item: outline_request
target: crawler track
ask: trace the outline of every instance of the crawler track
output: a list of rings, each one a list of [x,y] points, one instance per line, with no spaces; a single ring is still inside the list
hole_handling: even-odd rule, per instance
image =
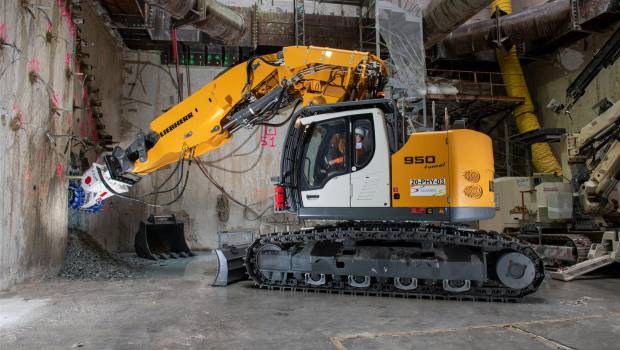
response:
[[[302,231],[276,233],[260,236],[248,249],[245,261],[247,271],[250,277],[260,288],[292,291],[362,295],[387,296],[409,298],[512,302],[536,291],[544,278],[543,260],[526,244],[505,236],[488,234],[484,232],[452,226],[438,226],[413,224],[389,224],[363,225],[359,224],[324,226]],[[460,292],[448,291],[442,285],[442,279],[425,279],[419,281],[417,288],[410,290],[397,289],[394,285],[394,280],[389,278],[372,278],[372,283],[364,288],[353,287],[347,283],[344,275],[333,275],[322,285],[318,286],[308,283],[299,277],[299,271],[288,271],[286,279],[275,281],[268,278],[269,273],[263,273],[257,262],[260,249],[266,245],[293,246],[326,241],[367,241],[378,241],[396,244],[411,243],[462,247],[466,249],[476,249],[484,253],[487,272],[487,281],[472,284],[468,290]],[[517,252],[530,259],[534,267],[534,279],[524,288],[516,289],[510,288],[502,283],[495,272],[495,261],[487,261],[487,256],[496,256],[507,252]]]

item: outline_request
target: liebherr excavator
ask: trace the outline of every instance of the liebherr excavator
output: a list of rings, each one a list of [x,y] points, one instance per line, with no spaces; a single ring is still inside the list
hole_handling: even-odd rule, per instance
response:
[[[275,187],[275,209],[294,213],[304,219],[339,220],[337,224],[259,236],[248,249],[245,261],[247,273],[260,287],[328,292],[480,300],[516,300],[535,291],[544,279],[543,261],[530,247],[517,240],[468,228],[458,224],[492,217],[495,211],[492,183],[494,172],[491,140],[488,136],[472,130],[460,129],[414,133],[408,136],[396,102],[382,97],[387,74],[385,64],[377,57],[368,53],[327,48],[294,46],[285,48],[276,54],[255,57],[224,72],[210,83],[153,121],[148,134],[139,134],[134,142],[125,149],[118,147],[83,174],[80,185],[72,188],[70,202],[76,208],[93,211],[109,196],[123,194],[142,177],[180,159],[190,160],[225,144],[239,129],[268,124],[280,109],[290,104],[303,103],[303,108],[291,115],[282,155],[280,176]]]

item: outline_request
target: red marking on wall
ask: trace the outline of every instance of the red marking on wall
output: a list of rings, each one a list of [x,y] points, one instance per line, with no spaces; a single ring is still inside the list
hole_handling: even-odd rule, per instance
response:
[[[6,25],[2,23],[0,23],[0,40],[4,42],[8,42],[8,38],[6,34]]]
[[[64,168],[62,164],[61,163],[57,163],[56,168],[56,176],[58,177],[62,177]]]
[[[73,114],[72,112],[68,112],[66,115],[66,120],[67,126],[71,127],[73,124]]]
[[[261,135],[260,142],[262,147],[276,148],[275,147],[275,140],[277,133],[277,128],[267,126],[263,128],[263,134]]]
[[[26,182],[30,182],[32,181],[32,177],[28,166],[26,166],[24,173],[24,178]]]
[[[70,14],[69,10],[64,5],[59,5],[60,7],[61,12],[61,16],[66,19],[67,19]],[[67,24],[69,23],[68,21]]]
[[[66,65],[70,66],[71,64],[71,53],[67,52],[69,53],[66,53],[65,60]]]
[[[53,29],[53,26],[51,21],[49,19],[48,21],[47,32],[50,33],[52,33]]]
[[[52,95],[52,106],[56,109],[60,108],[60,103],[59,98],[56,92],[54,91]]]
[[[81,119],[79,125],[79,131],[81,139],[86,137],[88,133],[87,131],[87,127],[85,122],[84,119]]]
[[[36,58],[32,58],[28,63],[28,69],[30,72],[39,73],[40,71],[40,63]]]

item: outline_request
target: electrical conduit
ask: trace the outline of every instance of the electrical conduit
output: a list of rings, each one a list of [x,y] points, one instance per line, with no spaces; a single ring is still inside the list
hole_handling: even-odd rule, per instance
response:
[[[524,97],[524,103],[514,109],[514,114],[519,133],[523,133],[540,128],[540,124],[538,118],[534,112],[534,107],[524,76],[523,71],[517,56],[516,48],[514,46],[507,52],[500,48],[496,49],[497,58],[503,77],[504,82],[508,95],[512,97]],[[552,151],[549,143],[535,143],[531,145],[532,162],[536,171],[543,173],[552,173],[561,174],[561,168],[559,163]],[[511,0],[497,0],[492,3],[491,8],[493,14],[498,6],[501,11],[508,14],[512,14],[512,7]]]

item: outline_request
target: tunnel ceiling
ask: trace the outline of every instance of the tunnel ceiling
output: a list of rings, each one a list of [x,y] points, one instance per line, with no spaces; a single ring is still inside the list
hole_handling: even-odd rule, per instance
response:
[[[231,42],[226,42],[208,35],[209,31],[200,31],[188,24],[177,32],[178,40],[191,45],[223,45],[243,47],[274,47],[295,45],[294,28],[294,18],[292,12],[268,12],[258,11],[252,7],[228,7],[242,16],[247,28],[244,36]],[[168,19],[169,23],[158,20],[163,12],[148,6],[144,0],[98,0],[103,8],[107,11],[112,22],[112,28],[118,32],[127,46],[132,49],[167,49],[170,45],[170,37],[169,30],[171,22],[178,25],[189,21],[178,19]],[[306,43],[312,45],[337,47],[347,49],[359,49],[359,21],[357,17],[339,17],[337,21],[333,15],[306,14],[305,21]],[[352,0],[345,3],[352,5],[358,5],[360,1]],[[192,25],[200,25],[196,19]],[[153,11],[159,11],[154,16]]]

